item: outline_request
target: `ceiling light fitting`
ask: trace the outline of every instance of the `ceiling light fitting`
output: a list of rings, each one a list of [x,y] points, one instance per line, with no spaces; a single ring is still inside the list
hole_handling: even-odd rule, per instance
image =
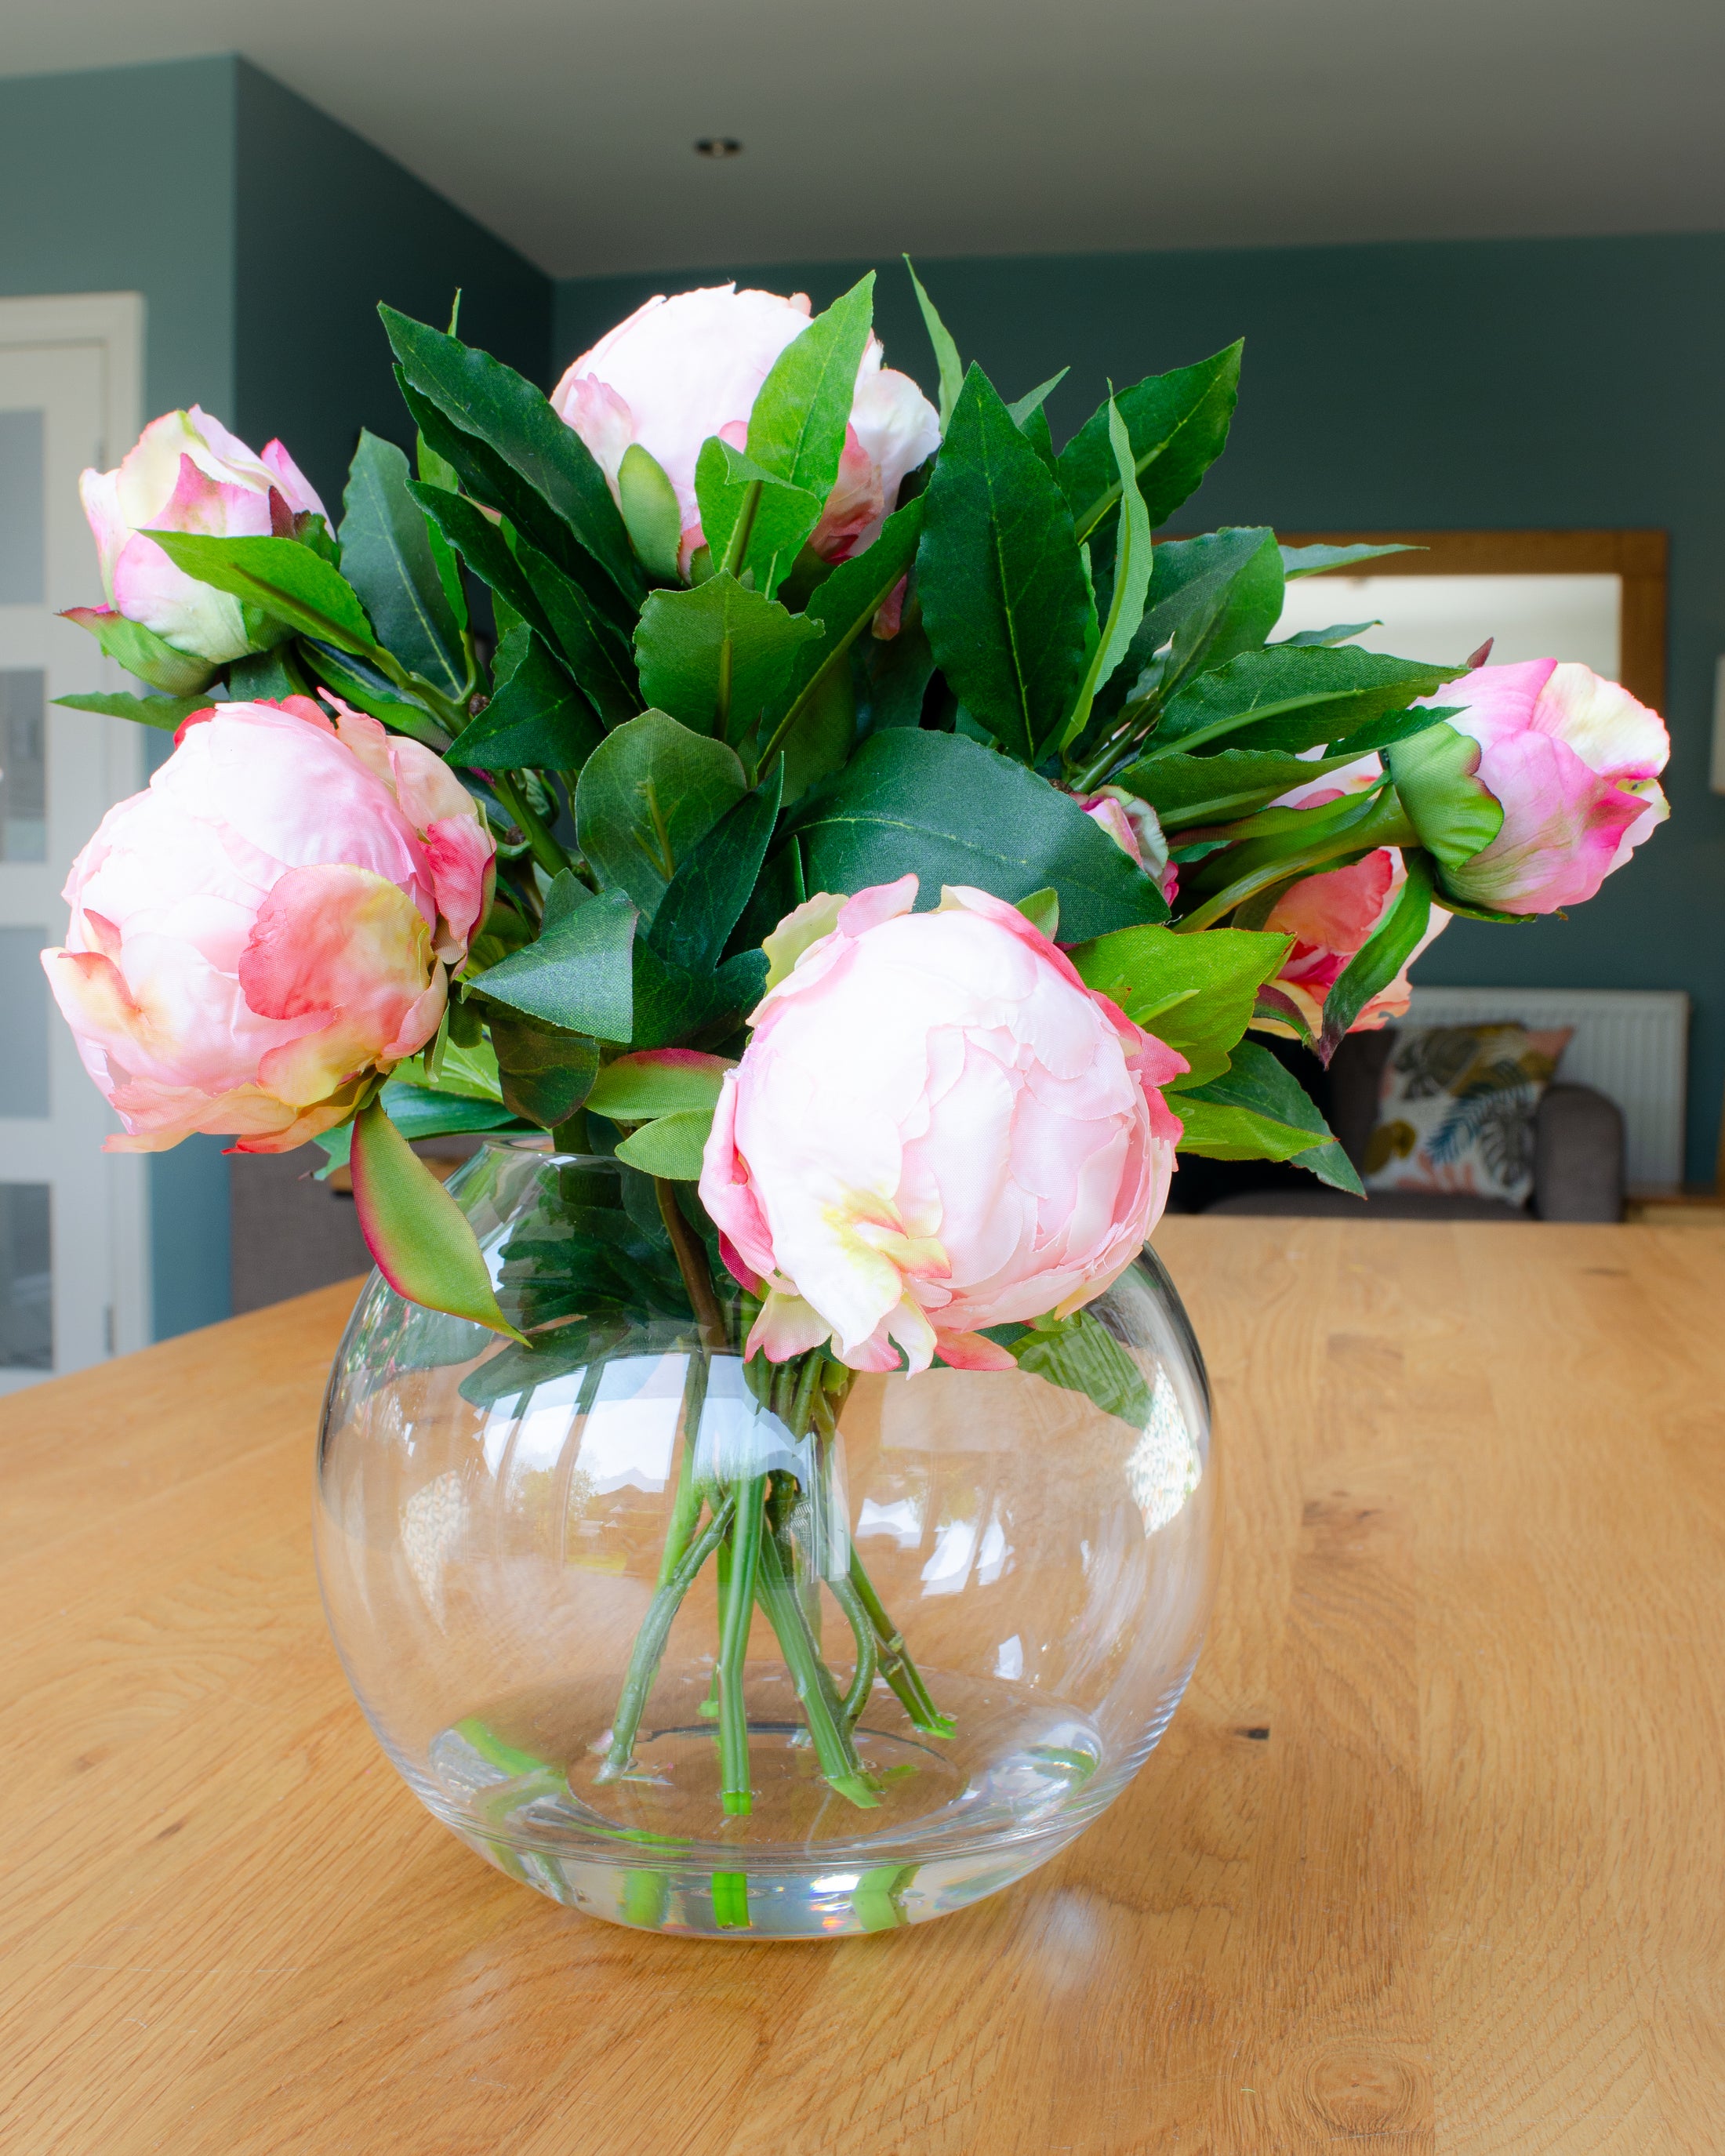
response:
[[[743,146],[738,139],[731,137],[708,137],[697,140],[694,145],[696,153],[703,157],[714,160],[724,160],[741,155]]]

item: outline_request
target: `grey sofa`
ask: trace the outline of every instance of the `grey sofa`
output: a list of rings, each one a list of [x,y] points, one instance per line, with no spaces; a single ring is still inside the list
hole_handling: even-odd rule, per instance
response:
[[[1476,1196],[1399,1191],[1376,1193],[1365,1201],[1323,1186],[1301,1171],[1272,1171],[1211,1194],[1193,1191],[1199,1202],[1188,1209],[1216,1213],[1390,1219],[1609,1222],[1622,1219],[1624,1204],[1624,1127],[1621,1111],[1613,1101],[1588,1086],[1557,1081],[1546,1090],[1534,1118],[1534,1192],[1527,1209]],[[1361,1169],[1376,1116],[1379,1084],[1394,1034],[1389,1030],[1350,1036],[1339,1048],[1327,1073],[1318,1078],[1312,1059],[1302,1058],[1298,1073],[1317,1096],[1336,1136],[1357,1169]]]

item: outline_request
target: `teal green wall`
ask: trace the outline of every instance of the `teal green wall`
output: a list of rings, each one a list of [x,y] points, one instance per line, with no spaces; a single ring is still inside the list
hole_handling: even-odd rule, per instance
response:
[[[1088,413],[1106,387],[1194,359],[1243,334],[1248,341],[1241,404],[1229,451],[1180,523],[1267,522],[1287,528],[1661,526],[1671,538],[1668,693],[1672,822],[1574,916],[1512,930],[1455,921],[1419,969],[1432,983],[1682,988],[1694,998],[1687,1171],[1693,1180],[1712,1179],[1725,1073],[1725,800],[1707,788],[1713,668],[1725,639],[1725,235],[1614,239],[1416,244],[919,264],[961,350],[1015,396],[1070,362],[1074,373],[1050,402],[1057,438]],[[555,342],[558,368],[652,292],[721,281],[711,271],[564,283],[558,290]],[[883,266],[877,316],[891,361],[927,379],[927,347],[901,268]],[[737,268],[739,280],[829,300],[860,275],[862,264],[791,265]]]
[[[198,402],[254,445],[281,434],[337,516],[347,460],[360,424],[399,434],[399,408],[374,307],[378,297],[442,321],[456,285],[467,286],[463,326],[535,377],[544,372],[552,289],[543,275],[374,149],[242,61],[218,58],[68,75],[0,80],[0,295],[136,290],[146,298],[146,415]],[[229,1309],[228,1172],[221,1140],[198,1138],[150,1159],[154,1322],[158,1338],[220,1319]]]

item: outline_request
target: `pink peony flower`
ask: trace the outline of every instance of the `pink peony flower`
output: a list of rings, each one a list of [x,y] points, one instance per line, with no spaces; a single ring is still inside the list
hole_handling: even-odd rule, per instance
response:
[[[107,1140],[108,1150],[163,1150],[195,1131],[236,1134],[239,1152],[283,1152],[346,1119],[363,1080],[418,1050],[436,1030],[446,1001],[448,969],[460,963],[489,904],[495,849],[472,798],[435,754],[338,704],[333,721],[308,698],[221,705],[189,718],[147,789],[113,808],[73,865],[64,895],[73,910],[65,947],[42,953],[49,983],[92,1078],[124,1122],[128,1135]]]
[[[808,326],[811,308],[807,295],[781,296],[728,285],[651,299],[570,365],[552,394],[552,404],[588,445],[617,495],[621,459],[631,443],[639,443],[665,470],[676,493],[684,522],[678,563],[686,576],[692,555],[704,543],[695,492],[696,464],[704,442],[716,435],[741,450],[757,395],[781,352]],[[870,336],[861,365],[839,475],[810,543],[825,560],[841,561],[869,546],[896,502],[901,484],[940,444],[938,416],[910,377],[883,367],[883,346]]]
[[[324,513],[322,504],[279,440],[272,440],[259,456],[195,405],[153,420],[116,470],[102,474],[89,469],[80,477],[80,495],[96,542],[108,608],[154,632],[178,650],[218,665],[258,648],[243,621],[239,600],[196,581],[172,566],[159,546],[139,535],[145,528],[230,536],[290,536],[295,512]]]
[[[754,1037],[739,1066],[726,1075],[699,1187],[733,1272],[766,1298],[748,1345],[777,1362],[825,1342],[853,1368],[925,1368],[936,1353],[957,1367],[1011,1368],[1011,1358],[978,1328],[1074,1311],[1104,1290],[1136,1256],[1165,1204],[1181,1126],[1158,1091],[1189,1066],[1084,984],[1064,954],[1013,907],[976,889],[947,888],[937,912],[913,914],[915,876],[843,898],[811,899],[768,942],[778,971],[794,947],[807,945],[753,1014]]]
[[[1155,811],[1148,803],[1119,787],[1106,787],[1098,793],[1082,798],[1081,803],[1088,815],[1100,824],[1134,862],[1157,880],[1164,899],[1172,904],[1178,891],[1178,867],[1169,860],[1168,844]]]
[[[1324,999],[1354,956],[1389,916],[1406,881],[1406,870],[1399,849],[1378,849],[1357,864],[1307,876],[1282,893],[1262,925],[1266,932],[1292,935],[1293,945],[1273,984],[1296,1005],[1312,1035],[1321,1033]],[[1368,1001],[1356,1017],[1349,1031],[1374,1030],[1408,1012],[1410,1004],[1409,968],[1451,918],[1443,909],[1433,906],[1422,938],[1394,980]]]
[[[1477,776],[1504,808],[1504,823],[1497,838],[1460,867],[1445,870],[1445,887],[1463,902],[1522,915],[1547,913],[1588,900],[1670,812],[1656,778],[1669,757],[1669,737],[1661,719],[1617,685],[1603,680],[1581,664],[1543,660],[1478,668],[1426,700],[1433,706],[1462,709],[1449,723],[1481,745]]]

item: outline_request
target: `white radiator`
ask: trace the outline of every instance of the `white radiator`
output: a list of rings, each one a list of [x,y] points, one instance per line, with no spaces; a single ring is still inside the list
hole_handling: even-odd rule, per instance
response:
[[[1626,1119],[1626,1178],[1632,1189],[1675,1188],[1683,1182],[1688,996],[1679,991],[1414,987],[1407,1024],[1441,1024],[1517,1019],[1533,1028],[1570,1026],[1574,1033],[1563,1055],[1558,1078],[1589,1086],[1616,1102]]]

